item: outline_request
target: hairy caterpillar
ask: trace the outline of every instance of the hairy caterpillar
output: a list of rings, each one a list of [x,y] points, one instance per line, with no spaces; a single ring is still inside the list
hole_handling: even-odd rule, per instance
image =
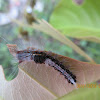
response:
[[[67,66],[65,66],[58,60],[54,57],[48,54],[50,53],[47,51],[45,51],[41,50],[43,51],[36,49],[35,49],[31,47],[27,49],[22,50],[18,50],[16,49],[16,45],[13,45],[13,49],[11,45],[13,44],[7,44],[8,47],[10,51],[10,54],[11,52],[14,57],[15,55],[15,59],[16,57],[19,64],[25,61],[33,61],[38,64],[46,64],[50,66],[62,74],[65,78],[66,79],[67,79],[69,83],[74,84],[76,84],[76,76],[67,68],[65,67]]]
[[[68,81],[69,83],[74,84],[76,83],[76,77],[73,73],[72,75],[72,72],[67,69],[65,69],[65,66],[52,56],[51,56],[45,52],[47,52],[48,51],[43,51],[32,49],[28,50],[28,49],[25,50],[17,51],[17,58],[19,62],[20,63],[24,61],[28,61],[33,60],[35,63],[40,64],[46,64],[52,67],[56,70],[59,71],[63,76],[64,74],[64,76]]]

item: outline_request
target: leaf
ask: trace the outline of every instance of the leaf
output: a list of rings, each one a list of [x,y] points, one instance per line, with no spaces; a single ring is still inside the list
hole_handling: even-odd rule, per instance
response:
[[[52,100],[57,98],[53,95],[47,90],[34,80],[31,78],[20,69],[17,77],[15,77],[17,78],[13,80],[8,82],[8,80],[7,82],[4,78],[3,72],[1,66],[0,67],[0,97],[4,98],[1,100]]]
[[[12,52],[11,52],[13,56],[11,56],[11,54],[6,51],[6,49],[8,49],[7,47],[5,48],[5,46],[2,43],[0,43],[0,48],[1,48],[1,50],[3,50],[4,52],[3,56],[1,57],[1,59],[0,59],[0,64],[4,64],[2,65],[3,66],[4,74],[5,74],[5,77],[7,81],[9,81],[13,79],[17,76],[18,73],[18,63],[15,62],[15,63],[9,63],[9,60],[11,62],[12,59],[14,58],[13,56],[16,56],[16,52],[15,53],[13,51],[17,50],[17,48],[15,47],[16,45],[13,45],[13,49]],[[9,44],[9,50],[12,49]],[[6,55],[6,59],[4,57]],[[1,56],[2,54],[0,54]],[[5,60],[5,62],[3,62]],[[8,60],[6,61],[6,60]],[[3,49],[4,48],[4,49]],[[1,52],[0,52],[1,53]],[[8,63],[7,62],[8,62]],[[7,63],[7,64],[6,63]],[[6,65],[6,66],[5,66]]]
[[[81,39],[90,41],[98,43],[100,43],[100,38],[98,37],[96,37],[92,36],[94,37],[91,36],[87,37],[81,37],[77,39]]]
[[[33,24],[33,27],[37,27],[35,28],[39,29],[44,32],[56,39],[67,45],[75,50],[76,52],[85,57],[85,58],[93,63],[94,63],[93,59],[91,58],[82,50],[69,39],[62,34],[58,31],[55,29],[49,24],[45,21],[44,20],[40,21],[39,19],[39,23],[41,24],[37,25],[39,24]]]
[[[58,99],[56,100],[82,100],[80,99],[85,100],[99,100],[100,98],[100,94],[99,96],[100,90],[100,84],[99,87],[96,83],[96,87],[92,88],[81,88],[78,90],[76,90],[73,92]],[[95,83],[91,83],[94,84],[95,86]]]
[[[10,81],[16,77],[18,73],[18,66],[14,65],[14,66],[7,67],[5,68],[3,67],[4,72],[6,80],[9,81]]]
[[[44,64],[38,64],[34,63],[34,61],[28,61],[20,64],[19,67],[20,68],[19,73],[16,79],[15,79],[8,83],[14,82],[14,89],[19,83],[20,89],[18,86],[13,93],[17,93],[19,90],[22,94],[22,98],[26,98],[29,97],[33,96],[33,98],[37,98],[35,97],[32,95],[35,93],[41,94],[41,91],[45,90],[46,92],[41,95],[44,97],[49,98],[49,97],[53,99],[63,96],[68,93],[72,91],[77,88],[76,86],[69,83],[68,82],[61,73],[54,69],[54,68]],[[77,80],[77,84],[85,84],[90,83],[96,81],[100,79],[100,65],[98,64],[92,64],[84,62],[83,62],[73,59],[67,57],[52,53],[53,52],[46,52],[48,53],[56,59],[57,59],[65,65],[65,67],[71,71],[74,75],[76,75]],[[34,83],[34,82],[38,84],[38,86],[36,85],[36,89],[31,90],[33,91],[32,94],[28,92],[32,87],[33,86],[35,86]],[[27,97],[26,96],[24,97],[23,95],[25,92],[25,95],[28,94]],[[50,93],[50,96],[46,96],[44,95],[49,95]],[[6,91],[8,92],[6,93],[12,93],[10,92]],[[31,85],[32,83],[33,81],[33,85]],[[31,100],[33,99],[29,99],[27,100]],[[27,90],[24,89],[28,88],[27,89]],[[43,90],[41,90],[42,87]],[[13,44],[12,47],[13,49]],[[37,89],[38,91],[35,90]],[[44,94],[47,93],[49,94]],[[35,99],[38,100],[40,99]],[[30,85],[31,87],[29,87]],[[20,97],[19,95],[18,97]],[[45,100],[44,98],[43,100]],[[49,100],[48,98],[47,100]],[[11,48],[11,45],[10,46]],[[40,88],[40,91],[39,89]],[[38,92],[39,90],[39,93]]]
[[[33,24],[33,26],[24,24],[17,20],[13,19],[12,20],[12,21],[20,25],[21,26],[27,27],[34,28],[46,33],[47,34],[58,40],[63,43],[74,49],[77,53],[83,56],[89,61],[93,63],[95,63],[95,61],[90,57],[82,50],[75,44],[69,39],[62,34],[51,26],[50,24],[43,20],[38,20],[38,24],[36,23]]]
[[[84,0],[84,3],[81,5],[77,5],[71,0],[61,0],[61,1],[57,7],[55,9],[51,17],[51,20],[50,21],[53,26],[64,34],[68,36],[77,38],[84,37],[96,37],[100,39],[100,2],[99,0],[93,1],[95,0]]]

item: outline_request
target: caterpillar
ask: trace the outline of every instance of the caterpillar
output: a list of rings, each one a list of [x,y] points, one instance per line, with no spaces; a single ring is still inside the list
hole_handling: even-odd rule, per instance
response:
[[[12,55],[17,57],[14,58],[17,58],[19,64],[25,61],[31,61],[31,60],[38,64],[46,64],[52,67],[56,70],[59,71],[63,76],[64,74],[65,79],[67,79],[69,83],[74,84],[76,84],[76,76],[67,68],[65,68],[67,67],[63,65],[60,61],[53,57],[54,56],[49,55],[48,51],[39,50],[32,48],[33,47],[23,50],[16,50],[16,46],[15,44],[13,49],[11,48],[10,52],[12,52]],[[8,47],[10,50],[10,46],[8,43]]]
[[[40,64],[46,64],[52,67],[56,70],[59,71],[63,76],[64,74],[64,76],[68,81],[68,82],[72,84],[76,84],[76,76],[68,69],[66,69],[64,65],[55,58],[52,56],[46,53],[46,51],[42,51],[33,49],[29,49],[29,51],[27,48],[26,50],[22,50],[18,51],[17,52],[16,56],[20,64],[21,63],[25,61],[29,61],[33,60],[35,63]]]

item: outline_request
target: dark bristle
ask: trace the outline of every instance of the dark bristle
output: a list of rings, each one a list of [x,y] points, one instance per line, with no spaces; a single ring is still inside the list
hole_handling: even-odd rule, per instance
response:
[[[34,58],[35,63],[40,63],[41,64],[45,62],[46,58],[46,56],[42,55],[35,55]]]

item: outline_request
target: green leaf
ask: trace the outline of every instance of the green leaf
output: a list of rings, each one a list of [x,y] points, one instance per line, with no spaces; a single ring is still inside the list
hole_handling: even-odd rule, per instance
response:
[[[96,87],[88,88],[90,87],[85,88],[81,88],[72,92],[73,93],[70,93],[56,100],[82,100],[80,99],[85,100],[99,100],[100,98],[99,91],[100,93],[100,86],[96,85]],[[95,84],[95,83],[94,82],[94,84]]]
[[[77,5],[71,0],[61,0],[61,2],[59,4],[55,9],[51,17],[51,20],[50,21],[53,26],[57,29],[59,30],[64,34],[68,36],[77,38],[88,37],[92,36],[93,37],[100,37],[100,1],[98,0],[94,1],[96,0],[84,0],[84,3],[81,5]]]
[[[16,77],[18,73],[18,66],[12,66],[10,67],[4,68],[3,66],[3,68],[5,76],[5,79],[8,81],[10,81]]]

